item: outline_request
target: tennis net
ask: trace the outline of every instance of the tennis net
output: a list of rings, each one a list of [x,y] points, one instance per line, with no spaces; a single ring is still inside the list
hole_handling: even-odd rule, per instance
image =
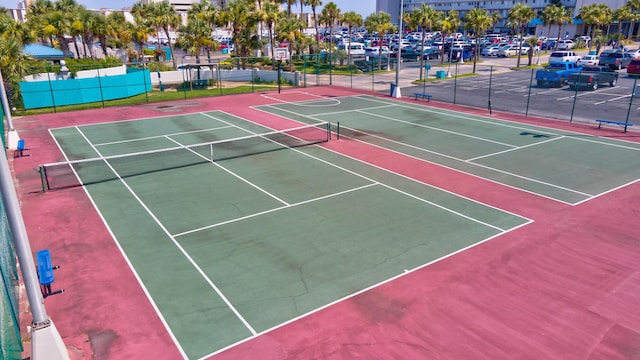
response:
[[[330,125],[326,122],[318,124],[303,126],[281,131],[277,131],[212,142],[181,146],[164,149],[95,158],[45,164],[40,166],[39,170],[44,191],[93,184],[163,171],[269,152],[278,150],[310,145],[330,141]]]

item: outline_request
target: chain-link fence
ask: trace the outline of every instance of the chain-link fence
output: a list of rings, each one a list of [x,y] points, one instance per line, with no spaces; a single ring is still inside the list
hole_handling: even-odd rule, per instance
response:
[[[0,196],[0,359],[15,360],[21,359],[23,348],[20,332],[19,311],[19,278],[15,253],[4,205]]]
[[[529,66],[533,59],[522,58],[521,67],[493,65],[489,61],[469,62],[450,62],[438,59],[421,62],[414,59],[401,59],[399,66],[397,59],[386,57],[354,57],[334,56],[323,54],[294,56],[289,60],[276,60],[263,57],[241,58],[233,57],[214,59],[182,61],[176,70],[163,71],[151,67],[140,69],[123,67],[118,70],[100,69],[89,69],[64,76],[59,70],[27,79],[40,82],[38,92],[22,91],[22,98],[54,99],[46,106],[57,112],[62,105],[56,98],[102,106],[123,105],[253,92],[291,87],[309,87],[334,85],[392,95],[392,87],[399,86],[404,97],[413,97],[415,93],[428,93],[433,100],[450,103],[532,116],[548,117],[570,121],[590,121],[610,118],[625,122],[636,122],[638,109],[636,95],[636,79],[628,76],[623,70],[618,72],[619,77],[615,83],[608,81],[600,82],[597,89],[570,89],[567,85],[556,87],[537,84],[536,75],[541,66]],[[82,89],[77,95],[69,95],[73,89]],[[78,80],[74,85],[70,80]]]

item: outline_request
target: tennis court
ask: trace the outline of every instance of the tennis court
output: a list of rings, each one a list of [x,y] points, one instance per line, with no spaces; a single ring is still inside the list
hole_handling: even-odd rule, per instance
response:
[[[17,170],[23,182],[27,226],[64,229],[68,234],[92,234],[97,238],[63,239],[53,231],[35,232],[36,249],[45,246],[64,261],[59,278],[66,294],[46,301],[66,341],[80,347],[89,342],[94,356],[174,358],[204,359],[385,358],[509,358],[512,354],[585,359],[589,351],[608,351],[627,334],[621,329],[602,335],[613,324],[635,327],[635,269],[640,257],[632,242],[636,222],[630,222],[640,171],[640,144],[625,138],[594,136],[587,131],[540,126],[380,97],[358,94],[337,88],[244,95],[226,104],[202,102],[200,112],[185,106],[179,114],[161,115],[157,109],[133,108],[118,112],[88,113],[68,114],[46,133],[59,149],[24,159],[24,164],[49,162],[41,171],[44,194],[33,189],[34,167]],[[23,134],[38,134],[50,118],[26,123]],[[109,233],[104,240],[91,214],[94,207]],[[85,297],[82,291],[89,289],[95,297]],[[573,350],[578,356],[563,356]]]
[[[394,151],[419,158],[463,172],[570,204],[576,204],[613,189],[635,181],[640,178],[640,148],[638,144],[603,138],[596,138],[582,134],[498,120],[367,96],[352,97],[310,101],[298,104],[287,103],[258,107],[262,110],[301,121],[330,121],[338,117],[344,135]]]

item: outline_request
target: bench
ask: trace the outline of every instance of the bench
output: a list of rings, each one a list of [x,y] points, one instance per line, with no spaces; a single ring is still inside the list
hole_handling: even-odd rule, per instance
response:
[[[429,101],[431,100],[432,96],[432,95],[424,93],[414,93],[415,99],[418,100],[418,98],[425,99]]]
[[[41,250],[37,252],[37,272],[43,297],[46,298],[46,297],[64,292],[64,290],[62,289],[54,291],[51,290],[51,285],[55,280],[54,276],[53,271],[60,268],[60,266],[52,266],[51,258],[49,250]]]
[[[627,127],[635,125],[633,123],[624,122],[608,120],[597,119],[596,122],[598,122],[598,128],[601,128],[601,126],[603,123],[619,125],[624,127],[624,131],[626,134],[627,130]]]

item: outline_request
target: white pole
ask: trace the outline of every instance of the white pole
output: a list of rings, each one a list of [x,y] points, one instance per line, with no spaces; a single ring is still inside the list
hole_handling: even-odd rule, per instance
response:
[[[403,0],[401,0],[400,3],[399,31],[398,48],[396,56],[396,68],[395,87],[393,92],[392,97],[397,98],[401,98],[401,93],[399,83],[400,61],[401,48],[402,44],[403,30]]]

